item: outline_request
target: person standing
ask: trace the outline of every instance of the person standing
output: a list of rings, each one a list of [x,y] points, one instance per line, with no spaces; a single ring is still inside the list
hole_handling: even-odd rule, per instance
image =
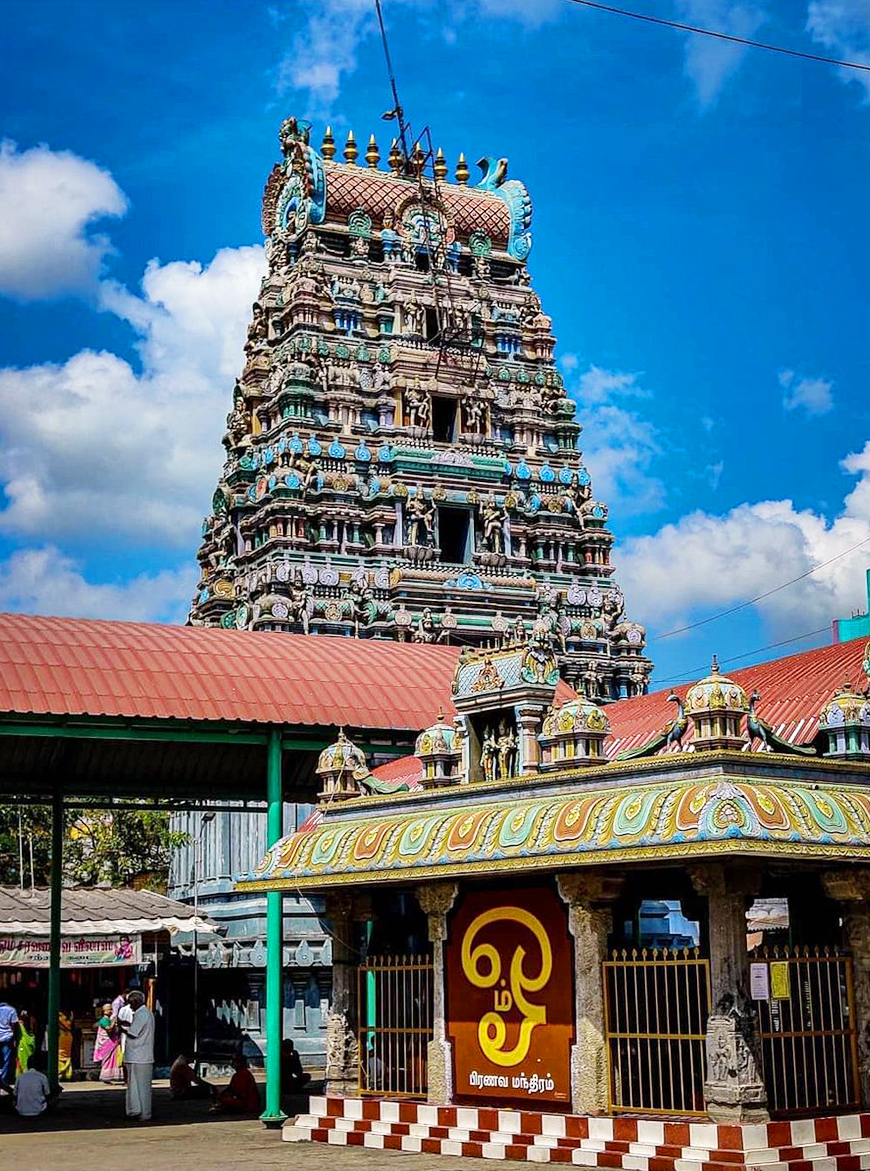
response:
[[[22,1010],[19,1015],[19,1035],[16,1053],[16,1077],[29,1070],[31,1059],[36,1050],[35,1025],[31,1014],[27,1010]]]
[[[16,1034],[19,1022],[19,1017],[14,1007],[4,1001],[0,1001],[0,1088],[11,1089],[11,1084],[13,1080],[14,1058],[16,1047]]]
[[[127,1076],[126,1107],[127,1116],[144,1122],[151,1120],[153,1062],[154,1058],[154,1016],[146,1005],[143,993],[138,990],[131,990],[127,998],[129,1007],[132,1011],[132,1019],[128,1022],[122,1020],[119,1013],[119,1023],[125,1035],[124,1064]]]

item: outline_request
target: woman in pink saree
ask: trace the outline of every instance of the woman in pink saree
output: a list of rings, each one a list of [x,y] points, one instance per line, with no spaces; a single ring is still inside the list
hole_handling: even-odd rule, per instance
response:
[[[95,1061],[101,1062],[99,1078],[102,1081],[123,1081],[123,1073],[120,1031],[112,1015],[112,1005],[107,1003],[102,1006],[103,1014],[96,1023],[96,1035],[93,1056]]]

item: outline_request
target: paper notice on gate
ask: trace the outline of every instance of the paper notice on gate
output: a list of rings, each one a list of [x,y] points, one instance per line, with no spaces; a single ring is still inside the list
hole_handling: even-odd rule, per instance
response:
[[[790,999],[790,978],[789,963],[786,961],[770,962],[771,999],[778,1000]]]
[[[757,1001],[770,1000],[770,990],[769,967],[767,963],[750,963],[750,982],[751,998]]]

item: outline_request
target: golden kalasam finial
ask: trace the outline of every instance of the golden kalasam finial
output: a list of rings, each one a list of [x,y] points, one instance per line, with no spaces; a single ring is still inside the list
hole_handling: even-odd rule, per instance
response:
[[[448,172],[448,168],[444,154],[443,149],[439,147],[436,154],[433,166],[434,176],[439,180],[446,178]]]
[[[388,158],[388,164],[393,174],[400,174],[402,167],[402,155],[398,145],[397,139],[393,138]]]
[[[711,670],[711,674],[719,674],[720,669],[719,666],[717,655],[713,653],[712,659]]]
[[[464,153],[460,153],[455,173],[456,182],[462,185],[466,185],[469,179],[470,173]]]
[[[438,723],[443,723],[444,719],[444,714],[443,705],[439,705],[438,713],[436,718]]]
[[[321,153],[324,159],[332,159],[335,154],[335,142],[332,131],[331,126],[327,126],[323,136],[321,147]]]
[[[374,134],[371,134],[369,140],[365,156],[367,164],[370,169],[377,169],[378,164],[380,157],[379,149]]]
[[[412,151],[412,163],[413,169],[416,174],[421,174],[425,163],[425,155],[422,146],[417,140]]]
[[[358,156],[358,148],[355,140],[353,131],[349,129],[343,153],[345,161],[350,164],[355,163]]]

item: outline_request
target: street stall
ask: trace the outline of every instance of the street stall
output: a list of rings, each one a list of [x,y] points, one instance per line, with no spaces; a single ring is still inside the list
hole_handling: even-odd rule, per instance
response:
[[[168,1059],[170,989],[168,975],[177,965],[175,937],[192,933],[214,936],[217,928],[211,920],[194,914],[189,906],[150,891],[98,887],[64,889],[61,923],[60,1031],[67,1034],[70,1053],[69,1077],[86,1077],[97,1069],[93,1057],[96,1026],[101,1006],[132,987],[141,987],[157,1019],[156,1052],[158,1063]],[[29,1015],[41,1045],[46,1023],[48,995],[50,892],[46,889],[0,887],[0,998]]]

